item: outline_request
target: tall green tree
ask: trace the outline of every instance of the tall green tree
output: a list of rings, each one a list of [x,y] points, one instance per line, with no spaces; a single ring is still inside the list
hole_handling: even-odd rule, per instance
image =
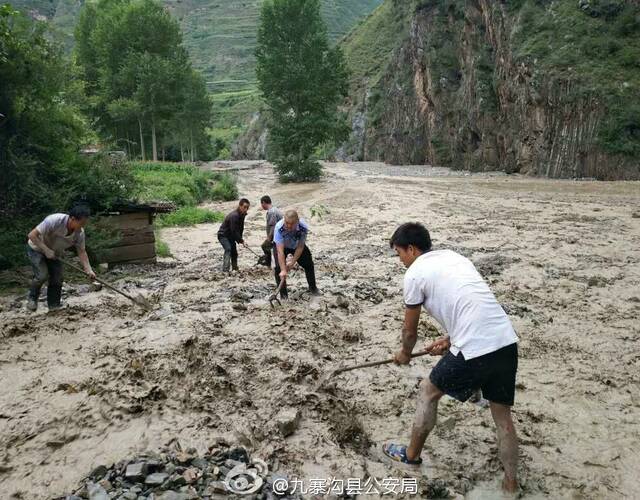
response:
[[[207,93],[204,81],[197,78],[182,44],[182,36],[177,22],[162,5],[153,0],[102,0],[96,4],[85,4],[76,29],[76,57],[82,67],[90,104],[90,111],[103,139],[116,144],[137,144],[140,158],[146,159],[148,143],[151,147],[151,156],[156,161],[168,149],[179,151],[179,145],[173,143],[181,134],[185,123],[189,123],[193,135],[202,137],[211,115],[211,104],[208,99],[201,100],[199,95]],[[197,101],[198,111],[194,117],[184,117],[185,109],[195,109],[191,97]],[[185,92],[184,85],[186,79],[191,87],[199,85],[198,91]]]
[[[76,70],[70,61],[66,60],[60,46],[52,42],[46,23],[35,22],[6,5],[0,5],[0,270],[24,263],[24,244],[27,232],[49,212],[66,210],[75,202],[81,200],[90,204],[94,210],[104,209],[117,199],[126,198],[132,188],[132,180],[126,171],[104,161],[83,158],[79,153],[80,146],[92,137],[77,107],[78,85],[75,80]]]
[[[267,105],[269,130],[268,156],[274,163],[282,181],[306,181],[317,180],[321,174],[321,166],[313,156],[319,145],[344,139],[348,134],[348,128],[338,108],[348,91],[348,80],[343,55],[339,47],[330,48],[326,28],[321,16],[319,0],[266,0],[262,7],[256,52],[258,84]]]
[[[69,64],[63,60],[61,50],[47,40],[45,23],[34,23],[7,5],[0,5],[0,217],[10,217],[38,210],[49,205],[51,187],[59,183],[58,166],[73,160],[84,131],[81,121],[70,105],[65,105],[66,93],[69,86],[68,76],[70,72]]]

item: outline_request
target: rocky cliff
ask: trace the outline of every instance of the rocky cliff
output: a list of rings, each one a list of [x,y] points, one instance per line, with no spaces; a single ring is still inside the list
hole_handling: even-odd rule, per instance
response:
[[[353,72],[350,110],[353,126],[352,139],[338,151],[340,155],[355,159],[380,160],[396,164],[433,164],[473,170],[498,170],[561,178],[640,179],[640,9],[639,2],[570,0],[488,1],[423,0],[419,1],[388,0],[344,41],[345,52]],[[371,47],[371,36],[380,36],[382,47]]]

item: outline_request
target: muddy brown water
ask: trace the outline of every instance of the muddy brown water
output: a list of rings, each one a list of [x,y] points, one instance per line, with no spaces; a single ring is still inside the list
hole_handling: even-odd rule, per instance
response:
[[[148,315],[106,290],[68,298],[68,308],[52,316],[41,310],[31,316],[17,296],[0,299],[0,498],[44,499],[70,492],[94,466],[112,463],[145,450],[157,450],[176,437],[185,446],[204,450],[220,436],[250,448],[255,456],[276,464],[292,478],[397,478],[403,475],[382,462],[377,449],[386,439],[407,442],[418,386],[436,360],[420,357],[409,367],[386,366],[341,374],[332,380],[323,394],[312,393],[319,376],[341,365],[387,358],[398,348],[402,313],[401,282],[403,270],[386,243],[397,223],[420,220],[430,228],[436,247],[455,249],[478,263],[521,337],[515,416],[521,443],[520,475],[525,498],[639,498],[640,492],[636,479],[640,464],[640,351],[639,347],[640,285],[640,184],[555,181],[491,174],[471,175],[424,167],[391,167],[371,164],[329,164],[324,183],[279,186],[269,165],[240,171],[240,192],[253,202],[247,221],[247,242],[258,249],[264,233],[259,197],[268,192],[280,207],[296,207],[311,225],[310,247],[314,255],[322,297],[310,299],[301,271],[291,280],[289,301],[272,310],[266,299],[275,286],[270,271],[255,266],[255,255],[240,249],[241,272],[226,278],[219,273],[221,254],[214,224],[162,231],[175,257],[153,266],[137,267],[107,275],[132,292],[142,291],[162,306]],[[469,498],[494,498],[500,470],[490,412],[445,398],[440,406],[439,425],[428,440],[420,484],[425,496],[443,486]],[[286,439],[280,436],[274,420],[282,409],[297,409],[302,416],[297,431]],[[437,328],[425,318],[421,325],[421,341],[437,336]],[[234,203],[209,205],[227,211]]]

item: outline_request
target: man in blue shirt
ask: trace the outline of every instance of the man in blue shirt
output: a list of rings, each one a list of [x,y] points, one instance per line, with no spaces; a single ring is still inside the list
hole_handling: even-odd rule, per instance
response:
[[[314,295],[320,295],[316,285],[314,266],[312,256],[310,251],[306,244],[306,240],[309,230],[309,228],[305,221],[299,219],[298,213],[294,210],[288,210],[280,221],[276,225],[274,231],[274,239],[275,247],[274,251],[275,267],[275,276],[276,282],[279,286],[281,280],[285,280],[280,292],[281,298],[287,298],[288,294],[286,284],[286,278],[289,271],[298,263],[304,269],[310,292]],[[292,259],[287,263],[285,257],[292,254]]]

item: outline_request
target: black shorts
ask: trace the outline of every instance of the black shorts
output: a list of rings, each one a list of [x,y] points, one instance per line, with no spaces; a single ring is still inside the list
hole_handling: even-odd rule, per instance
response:
[[[430,381],[439,389],[446,394],[464,403],[478,388],[482,390],[483,397],[492,402],[510,406],[514,405],[515,383],[518,360],[517,342],[490,353],[470,360],[465,360],[461,351],[455,356],[449,352],[441,358],[431,372]]]

